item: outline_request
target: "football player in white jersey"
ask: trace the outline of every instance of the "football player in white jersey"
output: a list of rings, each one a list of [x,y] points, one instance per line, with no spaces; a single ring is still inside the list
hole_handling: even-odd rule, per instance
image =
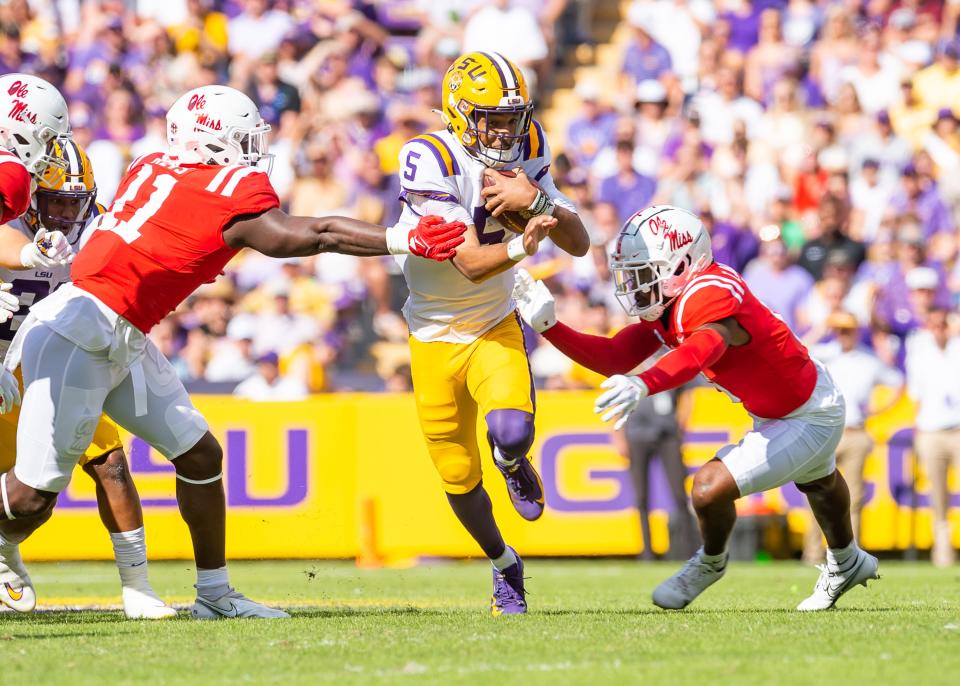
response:
[[[110,534],[121,579],[123,607],[127,618],[161,619],[175,616],[176,611],[161,601],[148,583],[145,541],[140,500],[129,472],[117,426],[104,415],[95,431],[93,441],[79,463],[94,480],[101,519]],[[37,235],[55,231],[63,234],[74,252],[79,248],[85,228],[105,209],[96,203],[96,187],[91,163],[85,151],[71,140],[53,142],[50,151],[51,163],[41,177],[25,214],[8,224],[9,229],[16,231],[32,245]],[[10,320],[0,324],[0,356],[5,356],[16,331],[31,305],[45,297],[71,278],[68,263],[17,269],[0,268],[0,280],[12,286],[11,293],[19,299],[20,308]],[[29,612],[35,607],[36,596],[19,554],[15,520],[4,523],[0,544],[0,602],[18,611]],[[0,416],[0,472],[10,470],[16,461],[16,434],[20,409],[15,406],[12,411]],[[4,574],[4,563],[11,573]],[[19,368],[15,376],[20,384]]]
[[[27,211],[37,183],[50,164],[58,164],[49,153],[55,141],[67,140],[69,128],[66,102],[54,86],[44,80],[29,74],[11,73],[0,76],[0,226],[0,267],[14,269],[44,268],[67,264],[73,257],[63,233],[42,231],[30,238],[6,225]],[[0,324],[7,322],[19,308],[19,299],[10,293],[10,283],[0,283]],[[0,412],[20,401],[13,377],[0,371]]]
[[[526,613],[522,560],[503,540],[492,513],[491,502],[481,483],[480,452],[476,432],[478,411],[483,415],[495,464],[505,478],[511,501],[521,516],[531,521],[540,517],[544,507],[543,487],[527,455],[534,438],[534,389],[513,296],[513,266],[536,250],[547,233],[559,248],[577,257],[588,252],[588,236],[573,204],[558,191],[550,175],[550,152],[540,124],[532,119],[533,106],[519,68],[497,53],[474,52],[456,59],[443,78],[441,115],[446,128],[413,138],[401,149],[399,174],[404,205],[400,225],[415,225],[423,215],[434,214],[469,225],[465,241],[452,260],[431,265],[421,260],[400,259],[410,294],[403,311],[410,329],[411,365],[419,420],[431,455],[454,513],[493,564],[493,615]],[[507,222],[505,211],[527,223]],[[507,228],[511,224],[524,232],[516,235]]]

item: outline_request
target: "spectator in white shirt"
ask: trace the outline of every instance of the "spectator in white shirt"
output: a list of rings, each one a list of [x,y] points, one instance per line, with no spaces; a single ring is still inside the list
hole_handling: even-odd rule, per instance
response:
[[[833,341],[816,346],[811,351],[813,356],[824,363],[843,394],[846,404],[845,430],[836,451],[837,465],[842,471],[850,489],[851,517],[854,534],[859,540],[860,522],[864,496],[864,464],[873,447],[872,441],[864,427],[868,415],[883,413],[899,401],[904,392],[904,379],[900,371],[884,364],[875,354],[858,344],[860,331],[857,318],[851,312],[839,311],[832,314],[827,321],[828,330],[836,337]],[[812,516],[804,543],[803,560],[813,563],[821,561],[825,553],[820,530]],[[895,392],[890,403],[871,412],[870,403],[874,390],[879,384],[894,388]]]
[[[245,0],[243,13],[231,19],[228,25],[228,51],[233,56],[241,56],[254,60],[267,53],[275,51],[285,36],[295,26],[291,15],[285,12],[269,9],[270,3],[266,0]]]
[[[477,11],[467,22],[464,30],[463,47],[465,52],[482,51],[490,51],[497,52],[518,64],[528,76],[547,56],[548,50],[546,39],[535,15],[526,7],[518,6],[510,0],[494,0]]]
[[[294,401],[304,399],[308,394],[308,390],[303,382],[292,376],[281,376],[279,369],[279,356],[274,352],[269,352],[259,357],[256,361],[256,372],[238,385],[234,390],[234,396],[255,401]]]
[[[931,557],[935,566],[949,566],[955,559],[948,517],[949,506],[948,475],[950,463],[960,472],[960,337],[948,333],[948,312],[941,308],[933,308],[927,313],[923,329],[915,331],[907,340],[906,365],[909,396],[918,404],[916,423],[915,450],[930,483],[930,496],[933,519],[934,542]]]
[[[282,355],[290,352],[299,345],[316,340],[320,336],[321,330],[318,320],[308,315],[292,311],[290,300],[290,282],[282,277],[270,281],[263,286],[265,290],[273,299],[271,312],[257,315],[257,328],[254,339],[254,350],[256,354],[263,354],[270,351],[277,351]]]

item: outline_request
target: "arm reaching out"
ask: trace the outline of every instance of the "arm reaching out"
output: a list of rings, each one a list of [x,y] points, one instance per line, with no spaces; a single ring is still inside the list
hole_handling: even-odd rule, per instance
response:
[[[514,298],[522,318],[570,359],[591,370],[606,376],[625,373],[631,371],[661,347],[661,341],[651,332],[640,324],[627,326],[612,337],[599,336],[581,333],[557,321],[553,296],[542,281],[534,281],[527,271],[520,269],[515,276]]]
[[[225,243],[234,248],[249,247],[272,257],[291,257],[312,255],[324,252],[335,252],[359,256],[371,256],[391,254],[410,254],[438,261],[444,261],[456,255],[456,249],[464,240],[465,225],[460,222],[444,223],[440,217],[424,216],[414,229],[405,229],[397,226],[387,228],[343,217],[327,217],[315,218],[291,216],[275,208],[253,217],[243,218],[233,222],[223,233]]]

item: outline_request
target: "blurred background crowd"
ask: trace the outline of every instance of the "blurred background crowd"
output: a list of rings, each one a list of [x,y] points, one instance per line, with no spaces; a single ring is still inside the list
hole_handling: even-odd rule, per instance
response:
[[[960,205],[960,0],[642,0],[619,2],[554,0],[6,0],[0,3],[0,65],[4,71],[29,70],[60,85],[69,102],[75,139],[87,146],[95,168],[101,202],[109,202],[126,165],[134,156],[163,146],[165,110],[177,95],[200,84],[228,83],[249,93],[272,126],[273,182],[287,210],[303,215],[343,214],[389,225],[398,217],[397,153],[407,138],[438,127],[439,78],[454,56],[473,49],[498,50],[526,69],[553,148],[553,176],[578,206],[593,237],[594,251],[575,261],[545,247],[530,266],[558,293],[560,319],[580,328],[606,333],[623,323],[606,268],[606,249],[624,220],[646,204],[669,203],[700,213],[711,230],[717,259],[743,271],[750,286],[811,345],[830,344],[849,331],[888,368],[905,368],[910,335],[940,318],[951,336],[960,292],[957,209]],[[293,398],[324,389],[408,390],[406,326],[398,314],[406,292],[394,262],[334,255],[279,261],[243,253],[220,280],[203,288],[151,334],[193,390],[230,390],[254,398]],[[537,383],[548,388],[585,387],[596,381],[530,335]]]

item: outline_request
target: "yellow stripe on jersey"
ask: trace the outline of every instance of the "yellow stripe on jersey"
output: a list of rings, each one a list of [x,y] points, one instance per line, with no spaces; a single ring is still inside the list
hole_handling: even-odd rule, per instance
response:
[[[459,175],[460,171],[459,166],[451,150],[441,138],[435,134],[429,133],[415,137],[411,140],[423,143],[430,149],[437,161],[445,176]]]

